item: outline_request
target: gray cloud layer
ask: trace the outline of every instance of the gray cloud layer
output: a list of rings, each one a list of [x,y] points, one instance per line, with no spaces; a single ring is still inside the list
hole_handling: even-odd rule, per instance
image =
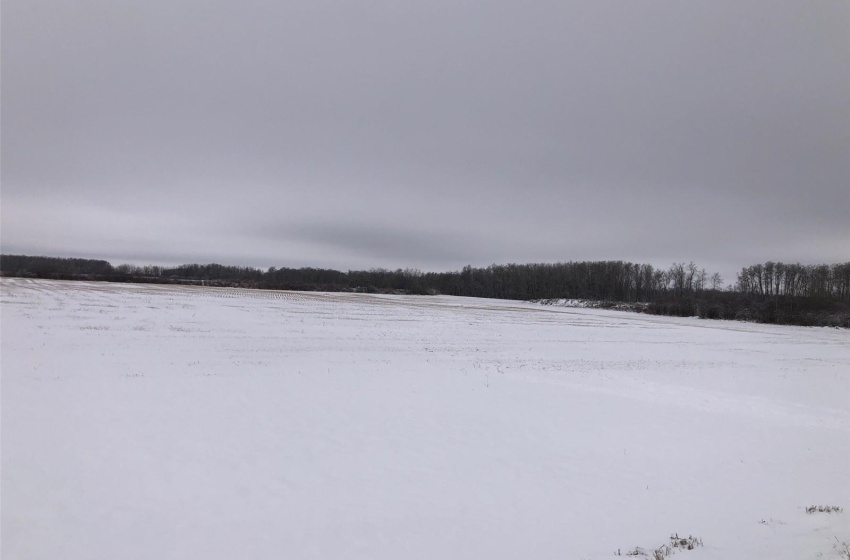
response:
[[[846,1],[578,2],[343,2],[339,1],[149,2],[4,0],[2,27],[2,240],[4,252],[87,255],[138,262],[214,261],[261,266],[395,267],[456,268],[465,264],[619,258],[660,263],[693,259],[725,271],[761,260],[837,261],[850,259],[850,5]]]

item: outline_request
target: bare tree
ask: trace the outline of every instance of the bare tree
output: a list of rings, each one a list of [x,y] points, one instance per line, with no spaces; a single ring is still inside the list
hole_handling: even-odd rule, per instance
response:
[[[721,288],[723,283],[722,276],[716,272],[710,277],[711,287],[712,290],[717,290]]]

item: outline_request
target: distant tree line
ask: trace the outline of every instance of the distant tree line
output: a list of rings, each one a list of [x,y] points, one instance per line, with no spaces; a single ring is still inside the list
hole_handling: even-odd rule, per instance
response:
[[[744,268],[738,276],[737,288],[742,293],[772,296],[817,297],[844,299],[850,298],[850,263],[828,265],[806,266],[798,264],[786,264],[779,262],[768,262]]]
[[[38,256],[8,255],[0,255],[0,271],[5,276],[50,277],[54,275],[108,275],[114,273],[115,269],[110,263],[104,260],[98,260],[75,258],[62,258]]]
[[[267,270],[216,264],[191,264],[174,267],[123,265],[113,266],[104,260],[6,255],[0,255],[0,273],[5,276],[126,282],[191,284],[268,289],[323,291],[352,291],[372,293],[437,294],[503,299],[532,300],[568,298],[634,304],[634,309],[656,314],[805,325],[822,325],[850,327],[850,262],[830,265],[806,265],[769,262],[742,268],[735,283],[724,287],[722,277],[692,263],[675,263],[667,269],[621,261],[608,261],[493,265],[482,268],[467,266],[460,271],[444,272],[425,272],[415,269],[348,271],[314,268],[271,268]]]

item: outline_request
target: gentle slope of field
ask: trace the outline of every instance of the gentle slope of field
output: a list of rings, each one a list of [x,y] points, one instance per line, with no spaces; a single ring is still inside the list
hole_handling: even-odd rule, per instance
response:
[[[681,559],[840,558],[839,542],[850,542],[850,512],[807,514],[803,508],[816,503],[850,507],[850,335],[847,331],[666,318],[600,310],[552,308],[514,302],[458,298],[323,294],[3,279],[2,298],[2,558],[12,559],[455,558],[601,558],[666,543],[673,532],[701,537],[705,546],[675,555]]]

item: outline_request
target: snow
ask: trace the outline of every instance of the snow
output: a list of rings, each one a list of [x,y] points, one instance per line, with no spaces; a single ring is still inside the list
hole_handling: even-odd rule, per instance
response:
[[[684,560],[841,558],[838,545],[850,541],[850,512],[806,514],[807,505],[850,506],[850,336],[846,330],[759,325],[467,298],[277,292],[178,286],[127,285],[2,279],[2,558],[19,559],[347,558],[354,559],[606,558],[641,547],[650,551],[668,542],[672,533],[698,536],[705,546],[675,554]]]
[[[588,308],[611,309],[623,311],[644,311],[649,307],[649,303],[645,302],[630,302],[602,301],[583,299],[571,299],[561,298],[559,299],[546,299],[530,300],[534,303],[553,306],[576,308]]]

